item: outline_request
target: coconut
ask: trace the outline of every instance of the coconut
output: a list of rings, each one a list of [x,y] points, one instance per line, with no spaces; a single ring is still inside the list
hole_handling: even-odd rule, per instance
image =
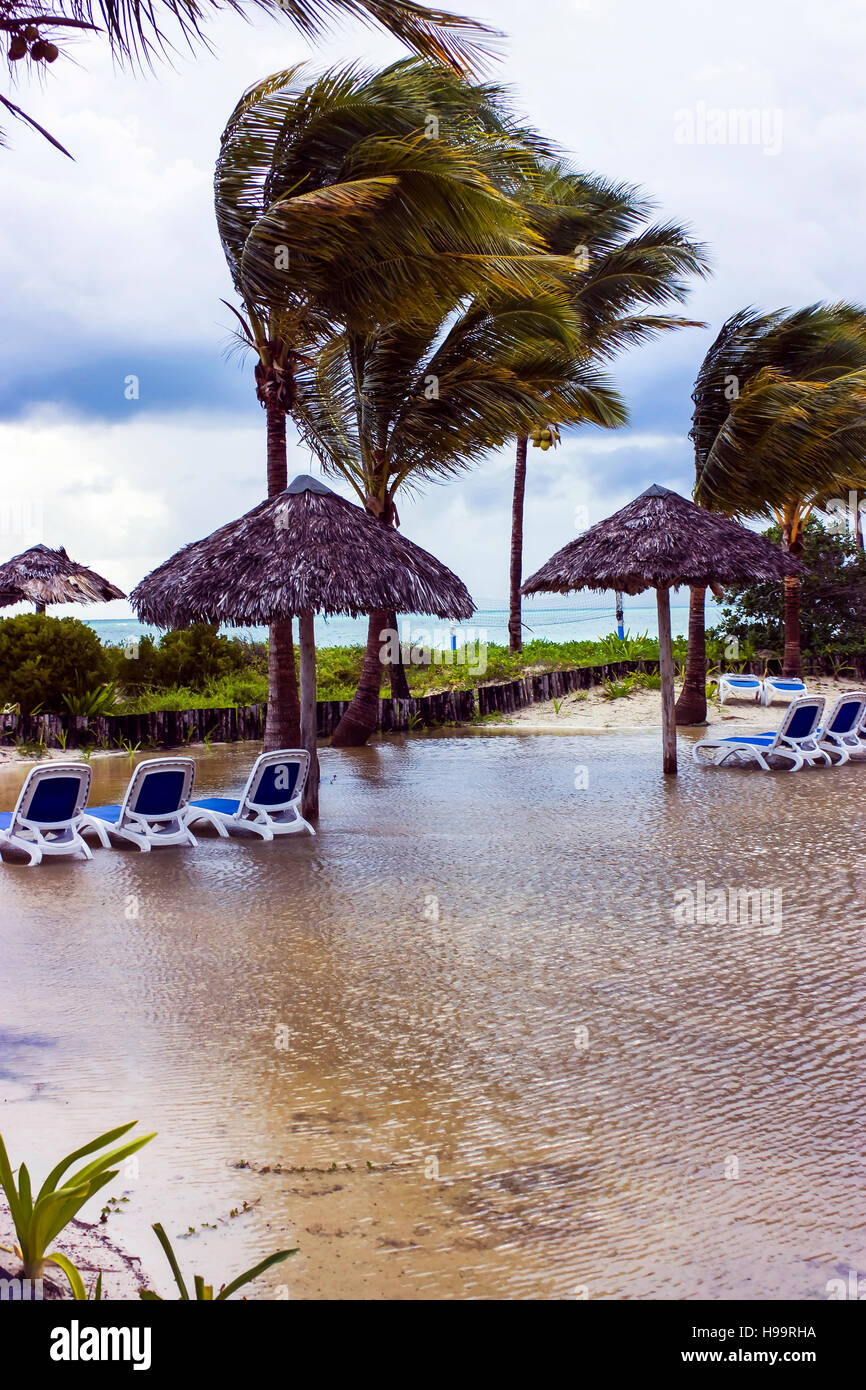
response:
[[[25,56],[27,52],[27,41],[21,36],[17,35],[11,38],[8,54],[9,59],[13,61],[17,61]]]

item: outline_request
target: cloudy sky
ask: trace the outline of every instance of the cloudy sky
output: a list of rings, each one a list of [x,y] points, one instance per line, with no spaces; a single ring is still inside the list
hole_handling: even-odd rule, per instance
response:
[[[73,164],[21,125],[9,130],[11,148],[0,152],[0,276],[4,301],[0,339],[0,549],[4,557],[39,539],[60,544],[126,588],[174,550],[248,508],[264,496],[264,420],[254,398],[250,365],[227,359],[230,283],[215,232],[210,185],[220,132],[242,89],[271,72],[305,58],[318,67],[357,58],[382,65],[402,52],[393,40],[361,26],[347,26],[312,51],[286,22],[220,16],[207,29],[214,48],[144,78],[117,73],[99,42],[83,40],[51,69],[44,88],[21,86],[17,98],[76,155]],[[863,247],[866,108],[862,80],[866,11],[851,0],[792,6],[788,0],[655,0],[472,0],[465,9],[508,32],[497,74],[512,85],[521,109],[585,168],[642,186],[656,201],[659,215],[685,222],[711,249],[714,278],[696,286],[686,310],[709,327],[681,332],[623,358],[614,370],[631,408],[631,426],[612,435],[578,431],[557,452],[531,454],[526,550],[527,573],[574,534],[575,507],[599,520],[654,480],[688,492],[692,468],[689,443],[690,392],[697,365],[724,317],[743,305],[798,305],[822,298],[866,299]],[[458,570],[480,602],[506,593],[512,458],[504,454],[401,508],[404,531]],[[747,139],[719,143],[719,113],[758,112]],[[290,472],[316,471],[309,454],[291,441]],[[133,374],[140,382],[139,399],[128,400],[124,382]],[[120,603],[100,611],[106,618],[129,611]]]

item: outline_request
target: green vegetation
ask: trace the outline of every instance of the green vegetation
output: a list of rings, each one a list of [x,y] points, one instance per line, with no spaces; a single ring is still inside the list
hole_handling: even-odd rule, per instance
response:
[[[833,534],[814,514],[807,519],[800,532],[803,546],[802,560],[809,572],[800,578],[800,638],[802,650],[814,656],[829,656],[832,649],[849,653],[866,652],[866,554],[853,538]],[[721,613],[722,623],[712,636],[737,639],[741,658],[766,650],[781,658],[785,643],[785,590],[776,582],[727,589]],[[775,544],[781,544],[783,530],[776,524],[762,533]]]
[[[267,701],[267,644],[223,636],[207,624],[167,633],[158,641],[145,637],[139,642],[137,656],[126,655],[130,648],[102,645],[93,629],[72,618],[60,620],[34,614],[0,621],[0,703],[17,704],[25,715],[44,711],[85,716],[228,708]],[[639,659],[658,660],[658,641],[645,634],[618,638],[613,633],[599,641],[531,641],[518,653],[510,653],[506,645],[488,645],[486,670],[480,671],[461,662],[448,665],[448,653],[425,652],[430,661],[405,666],[412,697],[419,697],[443,691],[503,683],[539,672]],[[323,647],[317,653],[317,697],[322,700],[350,700],[356,692],[364,657],[363,645]],[[675,640],[675,656],[685,657],[685,639]],[[386,668],[382,694],[389,694]]]
[[[277,1251],[240,1275],[214,1295],[213,1286],[205,1283],[203,1277],[199,1275],[193,1276],[196,1301],[215,1301],[226,1300],[235,1292],[274,1265],[297,1253],[296,1249]],[[180,1293],[180,1299],[190,1301],[190,1296],[176,1257],[167,1235],[160,1223],[155,1223],[152,1227],[164,1250]],[[139,1291],[141,1299],[151,1301],[161,1301],[160,1295],[149,1289],[144,1289]]]
[[[117,1175],[117,1166],[156,1136],[149,1134],[130,1141],[91,1161],[58,1186],[62,1177],[75,1162],[107,1147],[134,1127],[135,1120],[106,1133],[65,1157],[52,1169],[35,1198],[32,1194],[30,1175],[25,1164],[19,1165],[17,1185],[3,1140],[0,1136],[0,1184],[5,1194],[17,1236],[17,1244],[11,1247],[0,1247],[14,1253],[23,1262],[23,1279],[36,1280],[42,1277],[46,1262],[56,1264],[67,1277],[75,1299],[86,1300],[87,1296],[80,1274],[70,1259],[56,1250],[49,1252],[49,1247],[89,1199]]]
[[[603,698],[610,700],[626,698],[639,689],[650,690],[661,690],[661,678],[657,673],[645,672],[637,672],[618,680],[606,680],[603,684]]]
[[[64,710],[64,696],[75,697],[105,682],[111,675],[110,651],[102,645],[94,629],[74,618],[59,619],[33,613],[0,620],[0,703],[18,704],[23,714],[33,713],[38,705],[57,713]]]

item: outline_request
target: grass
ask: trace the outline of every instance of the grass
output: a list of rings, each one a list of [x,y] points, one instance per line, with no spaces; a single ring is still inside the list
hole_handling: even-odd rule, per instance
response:
[[[610,700],[628,697],[638,689],[653,690],[661,690],[661,678],[657,673],[645,672],[637,672],[618,680],[606,680],[603,684],[603,698]]]
[[[596,665],[625,660],[658,660],[658,642],[645,634],[620,640],[613,634],[599,641],[554,642],[541,639],[528,642],[521,653],[511,654],[505,645],[489,644],[483,671],[477,668],[482,662],[473,664],[436,662],[434,652],[429,663],[410,664],[405,668],[412,696],[421,697],[452,690],[475,689],[482,685],[503,684],[529,674]],[[123,669],[118,681],[95,687],[83,696],[79,691],[66,697],[67,712],[93,716],[98,714],[135,715],[169,711],[233,708],[267,702],[266,653],[251,649],[239,670],[168,685],[154,683],[140,688],[123,688]],[[359,645],[320,648],[317,652],[317,698],[321,700],[348,700],[353,698],[361,672],[365,648]],[[674,656],[683,659],[686,647],[685,639],[676,639]],[[381,690],[384,696],[391,694],[387,674]],[[28,744],[25,753],[38,755],[39,749]],[[65,746],[66,733],[60,736],[61,746]]]
[[[526,644],[521,654],[511,654],[506,646],[488,645],[485,671],[475,670],[463,664],[412,664],[405,668],[412,696],[420,697],[453,689],[476,688],[480,685],[505,683],[532,673],[597,665],[619,660],[658,660],[658,642],[646,636],[618,642],[614,637],[600,642],[584,641],[552,642],[539,639]],[[184,685],[146,691],[118,701],[116,713],[133,714],[191,709],[228,708],[267,701],[267,677],[251,670],[211,679],[200,690]],[[353,697],[360,676],[364,650],[363,646],[323,647],[317,651],[317,699],[322,700],[347,700]],[[685,655],[685,641],[678,638],[676,655]],[[383,694],[390,693],[387,678],[383,684]]]

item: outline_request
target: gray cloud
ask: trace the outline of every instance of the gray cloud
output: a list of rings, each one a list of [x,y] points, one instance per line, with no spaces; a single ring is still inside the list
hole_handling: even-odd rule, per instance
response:
[[[264,437],[249,370],[223,356],[230,316],[218,300],[232,295],[212,219],[211,180],[219,133],[241,90],[270,71],[307,57],[316,67],[361,56],[374,65],[398,55],[394,42],[358,27],[324,43],[316,55],[285,25],[223,16],[210,30],[216,49],[145,80],[115,73],[98,45],[85,41],[75,49],[79,67],[58,62],[44,91],[22,92],[22,98],[77,156],[73,165],[22,128],[13,130],[13,150],[0,154],[4,193],[0,239],[5,331],[0,340],[0,450],[5,488],[38,498],[46,534],[128,585],[173,549],[259,501],[264,489]],[[687,491],[690,485],[689,398],[696,367],[722,318],[748,303],[771,307],[839,297],[866,299],[861,243],[866,197],[860,177],[866,146],[861,70],[866,13],[838,0],[809,9],[779,0],[640,4],[635,0],[472,1],[471,12],[490,18],[512,36],[500,74],[515,85],[522,108],[584,166],[642,186],[656,198],[659,216],[685,221],[712,249],[716,278],[695,288],[686,312],[709,323],[634,353],[613,368],[633,411],[631,428],[613,437],[581,430],[555,452],[531,459],[525,563],[531,569],[571,535],[576,504],[600,518],[654,479]],[[477,597],[502,597],[507,577],[511,456],[502,451],[479,470],[403,503],[404,528],[464,575]],[[132,372],[142,383],[138,402],[125,400],[122,381]],[[309,455],[294,449],[295,471],[310,471]],[[14,537],[0,536],[10,554]]]

